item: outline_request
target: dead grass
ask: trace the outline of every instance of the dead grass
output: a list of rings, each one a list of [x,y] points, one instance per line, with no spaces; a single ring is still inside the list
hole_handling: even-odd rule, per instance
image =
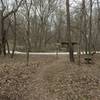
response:
[[[83,59],[81,66],[78,66],[76,62],[76,64],[72,64],[68,61],[67,56],[59,56],[59,58],[57,60],[55,56],[31,56],[30,59],[30,65],[28,66],[26,66],[25,61],[25,55],[21,56],[20,55],[16,55],[14,59],[10,59],[9,57],[1,57],[0,60],[0,100],[100,100],[100,55],[96,55],[94,60],[95,62],[94,64],[90,65],[85,65]],[[38,62],[38,66],[37,64]]]

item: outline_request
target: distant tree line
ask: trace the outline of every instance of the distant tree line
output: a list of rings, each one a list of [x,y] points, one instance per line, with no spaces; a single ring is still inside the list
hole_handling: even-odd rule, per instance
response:
[[[100,1],[98,0],[72,0],[22,0],[13,0],[12,2],[8,0],[0,0],[0,54],[6,55],[7,51],[11,56],[13,58],[15,50],[27,51],[27,59],[28,61],[29,52],[32,51],[54,51],[55,49],[55,43],[65,41],[69,41],[70,48],[70,56],[74,56],[71,53],[72,48],[71,43],[73,41],[77,41],[79,45],[79,50],[81,51],[85,51],[87,55],[88,51],[90,54],[92,50],[100,50],[100,34],[99,36],[100,30]]]

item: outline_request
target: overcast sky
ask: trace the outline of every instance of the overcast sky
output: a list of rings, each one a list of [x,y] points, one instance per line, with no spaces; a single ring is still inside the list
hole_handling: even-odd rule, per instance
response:
[[[74,7],[78,5],[83,1],[81,0],[69,0],[70,2],[70,6],[73,7]],[[60,4],[62,9],[63,7],[65,10],[66,4],[66,0],[58,0],[62,3]],[[9,3],[10,6],[12,6],[15,0],[3,0],[5,2]],[[86,2],[90,3],[88,1],[90,0],[86,0]],[[95,1],[97,0],[93,0],[93,2]],[[88,5],[90,4],[85,3]],[[0,3],[1,5],[1,2]],[[1,0],[0,0],[0,1],[1,1]],[[99,1],[100,1],[100,0],[99,0]]]

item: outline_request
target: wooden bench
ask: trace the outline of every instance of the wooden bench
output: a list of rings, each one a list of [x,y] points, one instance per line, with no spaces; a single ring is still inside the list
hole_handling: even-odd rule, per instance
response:
[[[85,60],[87,64],[89,64],[93,63],[93,57],[95,53],[96,55],[96,52],[94,51],[90,53],[92,54],[91,55],[87,55],[84,59]]]
[[[87,64],[91,64],[92,62],[92,57],[88,57],[88,56],[84,58]]]

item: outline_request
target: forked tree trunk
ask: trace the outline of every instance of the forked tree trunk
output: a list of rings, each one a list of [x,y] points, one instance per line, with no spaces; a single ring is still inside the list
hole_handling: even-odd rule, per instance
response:
[[[0,25],[1,29],[1,47],[0,48],[1,48],[0,52],[1,50],[0,54],[4,54],[5,57],[6,53],[6,43],[7,41],[5,28],[4,23],[7,18],[12,14],[16,12],[17,12],[23,1],[24,0],[20,0],[18,5],[16,5],[18,6],[14,8],[16,9],[13,9],[9,12],[5,14],[6,10],[5,12],[6,8],[4,4],[4,0],[1,0],[1,8],[2,6],[1,10],[2,8],[1,13],[1,23],[0,21],[1,27]],[[17,0],[16,1],[17,3]]]

